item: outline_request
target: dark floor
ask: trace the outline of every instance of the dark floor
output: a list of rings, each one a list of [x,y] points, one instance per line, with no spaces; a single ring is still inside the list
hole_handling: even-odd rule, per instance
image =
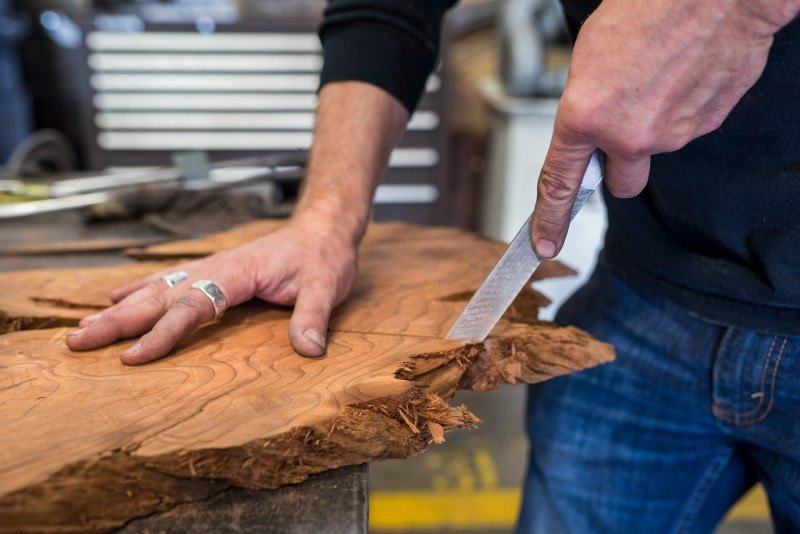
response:
[[[424,453],[414,458],[372,464],[370,470],[370,530],[374,532],[437,532],[503,533],[512,531],[519,502],[519,488],[526,469],[527,444],[523,431],[525,387],[505,387],[497,391],[486,393],[460,393],[453,401],[466,404],[484,422],[477,430],[452,432],[447,435],[447,442],[440,446],[432,446]],[[727,522],[718,529],[717,534],[758,534],[771,532],[767,507],[763,494],[757,492],[748,496],[732,513]]]

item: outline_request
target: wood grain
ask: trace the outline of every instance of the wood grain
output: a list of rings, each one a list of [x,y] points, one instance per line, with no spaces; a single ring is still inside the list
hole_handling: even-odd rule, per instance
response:
[[[332,330],[443,337],[472,294],[479,286],[505,249],[504,244],[451,228],[427,228],[405,223],[372,224],[359,254],[359,276],[351,297],[335,311],[331,324]],[[168,264],[150,260],[134,266],[0,273],[0,332],[55,326],[73,326],[83,317],[111,304],[108,295],[115,288],[164,269]],[[205,255],[235,246],[281,227],[282,221],[261,221],[194,241],[179,241],[151,248],[162,251],[169,246],[167,253],[142,253],[140,257],[163,260],[194,257],[201,249]],[[535,274],[533,280],[575,274],[570,268],[554,261],[544,263]],[[541,295],[528,301],[517,301],[518,316],[536,317],[534,307],[526,312],[524,308],[543,305],[547,302]]]
[[[112,289],[149,275],[172,264],[163,262],[143,262],[110,267],[16,271],[0,273],[0,333],[29,329],[77,325],[80,319],[111,304],[109,296]]]
[[[362,280],[350,300],[336,311],[326,357],[319,359],[302,359],[291,350],[287,333],[290,310],[253,301],[229,312],[221,322],[203,326],[168,358],[140,367],[123,367],[117,356],[130,342],[84,353],[72,353],[64,346],[65,328],[32,329],[0,335],[0,417],[4,428],[0,436],[0,532],[103,531],[119,527],[133,518],[212,496],[229,487],[270,488],[302,481],[311,474],[333,468],[388,458],[402,458],[422,451],[430,442],[441,442],[447,430],[472,427],[479,422],[466,408],[447,404],[456,389],[489,390],[502,384],[531,383],[613,360],[613,349],[581,331],[535,320],[542,297],[528,288],[489,339],[481,344],[464,345],[440,338],[503,248],[470,234],[441,235],[415,228],[416,238],[396,241],[373,238],[361,251]],[[51,299],[48,305],[68,319],[74,305],[89,307],[104,304],[106,285],[159,268],[159,263],[113,268],[16,273],[0,282],[0,289],[16,287],[28,298],[26,310],[3,290],[0,308],[27,313],[41,304],[36,294]]]

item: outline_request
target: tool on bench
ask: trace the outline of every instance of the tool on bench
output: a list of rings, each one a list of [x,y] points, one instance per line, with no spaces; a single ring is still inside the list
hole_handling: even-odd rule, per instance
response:
[[[472,297],[446,336],[447,339],[459,339],[479,342],[485,339],[542,262],[542,258],[535,252],[531,237],[531,217],[529,217],[478,290]],[[592,155],[570,215],[570,222],[585,204],[602,181],[604,173],[604,154],[597,149]]]
[[[0,204],[0,220],[93,206],[104,203],[141,188],[160,189],[166,194],[180,190],[211,190],[245,186],[261,182],[296,182],[302,179],[307,158],[306,151],[291,151],[258,157],[209,163],[204,153],[177,154],[173,159],[176,165],[161,167],[92,173],[63,173],[36,179],[16,176],[6,168],[0,171],[0,194],[12,199],[11,203]]]

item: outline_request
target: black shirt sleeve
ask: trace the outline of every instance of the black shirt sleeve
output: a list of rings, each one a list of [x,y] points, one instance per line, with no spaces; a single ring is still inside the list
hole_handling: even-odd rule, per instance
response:
[[[458,0],[330,0],[320,27],[319,33],[323,48],[324,61],[321,74],[320,87],[332,81],[355,80],[373,84],[383,89],[398,99],[410,113],[414,110],[423,92],[427,78],[433,69],[438,55],[442,19],[447,9]]]

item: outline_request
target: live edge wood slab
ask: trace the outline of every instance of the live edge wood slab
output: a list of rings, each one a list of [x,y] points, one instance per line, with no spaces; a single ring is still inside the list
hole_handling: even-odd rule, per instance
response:
[[[116,356],[132,342],[84,353],[72,353],[64,346],[65,326],[109,302],[106,296],[112,287],[163,268],[167,264],[152,262],[110,268],[0,273],[0,311],[5,334],[0,339],[0,531],[103,531],[119,527],[134,518],[212,496],[229,487],[272,488],[303,481],[311,474],[346,465],[416,454],[454,428],[471,428],[480,422],[464,407],[447,403],[457,389],[488,390],[503,384],[532,383],[612,360],[614,349],[579,330],[537,321],[537,310],[547,300],[528,287],[485,342],[466,345],[442,337],[503,250],[504,245],[458,230],[392,224],[371,226],[360,255],[360,278],[351,298],[337,309],[332,320],[327,356],[309,360],[293,353],[286,333],[291,310],[253,301],[229,312],[222,321],[201,328],[166,359],[139,367],[125,367]],[[280,224],[269,220],[194,242],[172,243],[138,251],[137,257],[174,260],[208,254],[270,231]],[[543,272],[550,275],[568,274],[564,267],[552,262]]]

